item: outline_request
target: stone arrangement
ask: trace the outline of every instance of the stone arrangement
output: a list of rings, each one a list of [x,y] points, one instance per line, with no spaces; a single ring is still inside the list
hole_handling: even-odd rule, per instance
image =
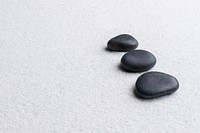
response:
[[[144,50],[135,50],[138,46],[138,42],[135,38],[130,35],[126,34],[121,34],[109,40],[107,44],[107,49],[113,51],[123,52],[127,52],[126,54],[122,56],[121,61],[121,65],[124,70],[131,72],[144,72],[149,70],[155,66],[156,62],[156,58],[151,52]],[[174,77],[166,73],[153,71],[154,72],[148,72],[143,74],[137,79],[135,87],[135,91],[138,96],[142,98],[150,99],[151,98],[155,98],[173,93],[174,92],[179,89],[179,84],[178,80]]]

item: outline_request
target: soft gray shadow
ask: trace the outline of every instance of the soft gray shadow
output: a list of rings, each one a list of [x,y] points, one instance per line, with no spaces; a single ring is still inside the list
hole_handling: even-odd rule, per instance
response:
[[[129,73],[142,74],[144,72],[136,72],[127,70],[123,68],[121,64],[117,64],[119,65],[117,66],[120,71],[124,72]],[[147,72],[146,70],[145,72]]]
[[[106,47],[103,48],[103,49],[108,52],[114,52],[112,51]]]
[[[120,71],[128,73],[133,73],[135,72],[129,71],[123,68],[121,64],[117,64],[119,65],[117,66]]]
[[[172,94],[174,93],[170,94],[157,97],[149,98],[145,98],[138,94],[136,90],[136,88],[134,85],[133,90],[134,97],[141,101],[151,101],[158,100],[169,97],[170,95],[174,95]]]
[[[105,50],[103,51],[111,52],[115,53],[113,52],[118,53],[126,53],[128,51],[117,51],[111,50],[106,47],[102,48]]]
[[[111,50],[106,47],[102,48],[104,49],[104,51],[113,53],[118,51],[115,51]]]

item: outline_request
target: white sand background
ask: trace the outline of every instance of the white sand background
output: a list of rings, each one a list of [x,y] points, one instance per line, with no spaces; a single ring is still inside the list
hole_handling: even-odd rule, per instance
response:
[[[190,133],[200,133],[200,60],[200,0],[97,0],[52,0],[0,0],[0,132],[3,133]],[[165,72],[177,77],[180,83],[180,87],[178,91],[172,95],[152,100],[142,100],[135,97],[133,93],[134,85],[136,80],[140,74],[128,73],[121,71],[118,67],[123,53],[105,51],[106,44],[109,39],[121,33],[127,33],[132,35],[139,41],[139,45],[138,49],[144,49],[152,52],[157,58],[157,65],[151,70]]]

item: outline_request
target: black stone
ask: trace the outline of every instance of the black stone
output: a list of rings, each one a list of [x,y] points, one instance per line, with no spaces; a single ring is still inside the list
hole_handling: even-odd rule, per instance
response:
[[[146,98],[154,98],[170,94],[174,92],[179,88],[179,84],[177,79],[171,75],[160,72],[149,72],[142,75],[137,79],[136,84],[135,92],[141,97]]]
[[[131,51],[127,53],[122,57],[121,61],[121,65],[125,70],[135,72],[141,72],[146,71],[150,69],[156,64],[156,60],[155,56],[151,53],[147,51],[143,50],[134,50],[132,51]]]
[[[138,46],[138,42],[135,38],[130,35],[126,34],[121,34],[123,35],[119,35],[115,37],[108,41],[107,46],[108,49],[112,51],[115,51],[124,52],[136,49]]]

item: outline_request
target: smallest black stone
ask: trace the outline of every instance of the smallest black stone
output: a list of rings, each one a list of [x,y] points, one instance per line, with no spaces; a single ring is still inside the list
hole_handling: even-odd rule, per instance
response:
[[[135,38],[130,35],[126,34],[123,34],[119,35],[109,40],[107,44],[107,48],[112,51],[126,52],[129,51],[136,49],[138,46],[138,42]]]

